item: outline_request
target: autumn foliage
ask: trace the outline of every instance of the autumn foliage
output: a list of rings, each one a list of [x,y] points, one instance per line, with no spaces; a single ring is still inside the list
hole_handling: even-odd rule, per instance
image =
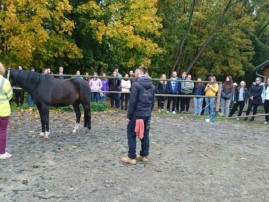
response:
[[[269,1],[227,0],[213,1],[207,0],[203,1],[191,0],[176,1],[172,0],[104,0],[100,1],[92,0],[0,0],[0,60],[8,66],[15,67],[21,65],[27,69],[34,67],[41,69],[48,66],[55,70],[60,66],[64,66],[67,72],[74,73],[77,68],[83,71],[103,71],[108,72],[118,65],[124,72],[140,64],[148,65],[156,76],[162,73],[168,73],[174,70],[179,72],[187,70],[193,74],[202,76],[211,71],[217,75],[229,74],[235,76],[243,76],[247,73],[252,71],[254,66],[269,58],[269,22],[267,16]]]

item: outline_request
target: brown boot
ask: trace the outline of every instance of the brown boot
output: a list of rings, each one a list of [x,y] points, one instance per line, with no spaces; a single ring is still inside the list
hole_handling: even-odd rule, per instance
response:
[[[132,159],[128,157],[122,157],[121,160],[123,163],[134,165],[136,164],[136,159]]]
[[[148,162],[148,160],[147,156],[137,156],[136,160],[143,161],[144,162]]]

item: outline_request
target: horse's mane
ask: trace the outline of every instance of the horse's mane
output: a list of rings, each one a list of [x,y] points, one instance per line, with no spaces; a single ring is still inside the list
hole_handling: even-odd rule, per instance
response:
[[[31,71],[17,70],[10,70],[12,71],[12,75],[13,79],[16,83],[19,83],[25,86],[25,87],[29,85],[29,84],[34,87],[38,86],[43,81],[47,83],[48,84],[50,80],[51,80],[54,78],[49,75],[46,75],[39,73]]]

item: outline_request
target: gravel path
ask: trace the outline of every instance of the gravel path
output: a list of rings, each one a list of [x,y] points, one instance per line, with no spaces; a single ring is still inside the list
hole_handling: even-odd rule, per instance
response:
[[[93,126],[91,132],[85,134],[84,128],[77,134],[72,134],[75,117],[73,113],[51,112],[50,120],[51,126],[51,134],[49,140],[45,140],[38,137],[40,130],[39,118],[36,112],[23,112],[17,111],[12,114],[9,130],[8,149],[14,156],[10,159],[0,162],[0,202],[13,201],[113,201],[223,201],[268,201],[269,193],[269,156],[268,125],[263,125],[259,122],[246,122],[218,121],[214,123],[207,123],[203,120],[188,116],[159,114],[154,114],[152,120],[150,158],[148,163],[142,163],[138,162],[136,166],[122,164],[118,159],[127,154],[126,121],[124,112],[109,112],[93,113]]]

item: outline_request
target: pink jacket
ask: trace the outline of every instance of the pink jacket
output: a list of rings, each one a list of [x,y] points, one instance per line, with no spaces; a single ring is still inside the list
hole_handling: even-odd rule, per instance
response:
[[[92,78],[89,82],[89,87],[90,85],[91,92],[100,92],[102,88],[102,81],[98,78]]]
[[[126,80],[122,79],[121,82],[121,90],[122,88],[121,92],[124,93],[129,93],[130,92],[131,84],[130,80]]]

